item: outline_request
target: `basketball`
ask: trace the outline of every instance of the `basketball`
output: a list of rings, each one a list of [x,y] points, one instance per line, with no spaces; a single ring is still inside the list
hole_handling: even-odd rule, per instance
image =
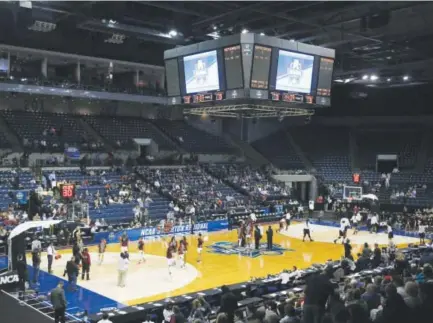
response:
[[[55,257],[56,261],[57,260],[61,259],[61,255],[60,254],[56,254]]]

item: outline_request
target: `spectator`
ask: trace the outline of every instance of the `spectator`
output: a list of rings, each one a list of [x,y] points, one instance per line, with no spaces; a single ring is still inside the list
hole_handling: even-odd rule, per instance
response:
[[[63,287],[63,281],[59,281],[57,287],[52,290],[50,295],[50,299],[54,310],[54,319],[55,323],[65,323],[65,313],[67,304]]]
[[[264,322],[267,323],[278,323],[280,320],[280,318],[277,313],[277,304],[273,301],[268,301],[265,305],[265,315]]]
[[[234,321],[234,313],[238,307],[237,303],[238,301],[235,295],[231,292],[227,286],[221,286],[222,294],[220,302],[220,312],[226,313],[227,315],[228,321],[229,323],[233,323]]]
[[[173,304],[169,303],[167,303],[163,311],[164,322],[169,323],[171,320],[172,315],[174,314],[173,311]]]
[[[304,319],[306,323],[315,322],[320,322],[323,316],[325,309],[326,302],[333,291],[333,287],[329,279],[332,275],[332,271],[329,266],[325,271],[319,275],[315,275],[307,280],[306,285],[303,312]]]
[[[411,309],[419,309],[421,306],[421,300],[419,296],[419,290],[418,285],[414,282],[407,282],[404,289],[405,289],[406,297],[404,297],[404,300],[407,306]]]
[[[386,298],[381,317],[380,322],[383,323],[402,323],[410,321],[409,313],[408,308],[403,299],[401,295],[397,292],[397,288],[392,284],[387,284],[389,285],[385,288]]]
[[[172,315],[170,323],[185,323],[185,318],[179,308],[180,307],[174,306],[173,307],[173,315]]]
[[[113,322],[109,320],[109,314],[105,312],[105,313],[102,314],[102,319],[97,322],[98,323],[111,323]]]
[[[295,309],[293,305],[289,303],[284,306],[284,316],[280,321],[280,323],[299,323],[299,319],[297,318]]]
[[[360,297],[367,303],[368,312],[380,306],[380,296],[377,292],[377,287],[373,284],[368,284],[366,288],[366,292]]]

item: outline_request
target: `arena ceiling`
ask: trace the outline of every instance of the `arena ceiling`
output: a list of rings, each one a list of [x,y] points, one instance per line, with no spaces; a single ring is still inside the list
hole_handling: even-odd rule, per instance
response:
[[[295,40],[336,49],[337,56],[335,80],[341,83],[365,83],[371,85],[372,81],[377,85],[402,81],[404,76],[408,76],[413,83],[433,80],[433,24],[431,20],[433,13],[433,3],[405,1],[387,2],[293,2],[215,2],[211,1],[189,2],[149,2],[145,1],[123,2],[102,2],[98,1],[74,2],[31,1],[31,9],[22,8],[17,1],[0,3],[0,43],[11,45],[51,50],[158,65],[162,65],[163,51],[175,47],[246,31]]]

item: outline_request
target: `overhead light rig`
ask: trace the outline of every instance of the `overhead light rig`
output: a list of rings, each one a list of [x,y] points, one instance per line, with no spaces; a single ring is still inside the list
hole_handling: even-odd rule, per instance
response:
[[[314,115],[314,110],[300,107],[291,107],[277,106],[265,104],[231,104],[233,105],[211,106],[204,107],[184,108],[184,115],[196,115],[201,116],[206,115],[215,117],[236,118],[276,118],[310,116]]]

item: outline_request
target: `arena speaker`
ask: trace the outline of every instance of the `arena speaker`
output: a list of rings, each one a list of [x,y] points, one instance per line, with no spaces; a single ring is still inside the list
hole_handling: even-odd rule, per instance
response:
[[[388,25],[390,20],[390,12],[388,11],[383,11],[376,14],[371,15],[368,20],[368,28],[370,29],[374,29],[384,27]]]
[[[18,29],[23,29],[27,30],[28,28],[29,27],[33,25],[35,21],[31,7],[30,8],[22,6],[17,7],[16,16],[16,22]]]

